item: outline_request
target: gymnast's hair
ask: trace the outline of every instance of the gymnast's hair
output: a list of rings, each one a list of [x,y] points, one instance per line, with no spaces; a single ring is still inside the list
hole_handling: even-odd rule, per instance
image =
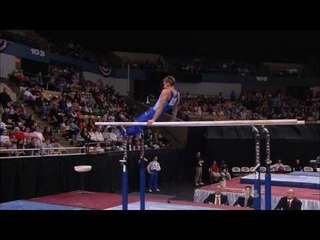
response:
[[[170,86],[175,86],[176,81],[174,77],[170,75],[166,77],[162,80],[170,84]]]

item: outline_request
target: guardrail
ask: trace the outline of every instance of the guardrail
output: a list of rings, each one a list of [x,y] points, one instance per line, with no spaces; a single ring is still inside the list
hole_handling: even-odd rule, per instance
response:
[[[70,155],[82,155],[87,153],[85,147],[54,147],[52,148],[34,148],[14,149],[0,149],[0,159],[7,158],[11,158],[18,157],[22,158],[28,157],[43,156]]]

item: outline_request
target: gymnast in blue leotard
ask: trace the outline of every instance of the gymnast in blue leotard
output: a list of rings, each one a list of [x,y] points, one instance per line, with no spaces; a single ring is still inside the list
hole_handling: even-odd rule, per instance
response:
[[[178,105],[180,101],[180,94],[175,88],[175,78],[171,76],[168,76],[163,79],[163,89],[159,98],[154,106],[134,119],[135,122],[147,122],[147,125],[150,126],[156,121],[158,120],[161,115],[165,112],[167,112],[172,109],[172,117],[171,121],[175,121],[177,115],[177,111]],[[141,133],[147,126],[134,126],[126,128],[127,135],[135,135]]]

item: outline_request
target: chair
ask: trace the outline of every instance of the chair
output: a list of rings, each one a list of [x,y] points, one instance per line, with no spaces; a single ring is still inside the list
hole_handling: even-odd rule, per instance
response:
[[[262,166],[260,168],[260,172],[263,173],[267,172],[266,171],[266,167]]]
[[[303,169],[304,172],[313,172],[313,168],[309,166],[305,166]]]
[[[237,177],[241,175],[241,169],[238,167],[232,167],[232,175],[235,177]]]
[[[242,167],[241,170],[242,173],[245,174],[249,174],[250,172],[250,171],[249,167]]]
[[[287,165],[284,166],[284,171],[287,172],[291,172],[292,170],[291,166]]]
[[[251,173],[256,172],[254,171],[255,167],[250,167],[250,171]]]
[[[90,172],[92,170],[92,166],[88,165],[79,165],[74,167],[74,170],[80,174],[81,180],[81,190],[84,191],[85,189],[85,173]]]
[[[319,172],[320,172],[320,168],[316,168],[316,171]]]

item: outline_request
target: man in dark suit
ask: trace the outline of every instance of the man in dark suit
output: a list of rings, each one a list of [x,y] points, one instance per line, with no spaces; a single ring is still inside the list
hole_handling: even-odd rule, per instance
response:
[[[293,189],[289,189],[286,197],[282,197],[275,208],[275,210],[301,210],[302,204],[302,203],[298,198],[294,197],[294,191]]]
[[[204,203],[206,203],[218,205],[229,205],[228,198],[227,196],[221,193],[222,189],[223,188],[219,185],[217,185],[215,193],[209,195],[204,201]]]
[[[246,186],[245,189],[245,195],[241,196],[240,195],[234,204],[234,206],[248,207],[251,208],[253,207],[254,200],[251,194],[252,190],[252,187],[250,186]]]

